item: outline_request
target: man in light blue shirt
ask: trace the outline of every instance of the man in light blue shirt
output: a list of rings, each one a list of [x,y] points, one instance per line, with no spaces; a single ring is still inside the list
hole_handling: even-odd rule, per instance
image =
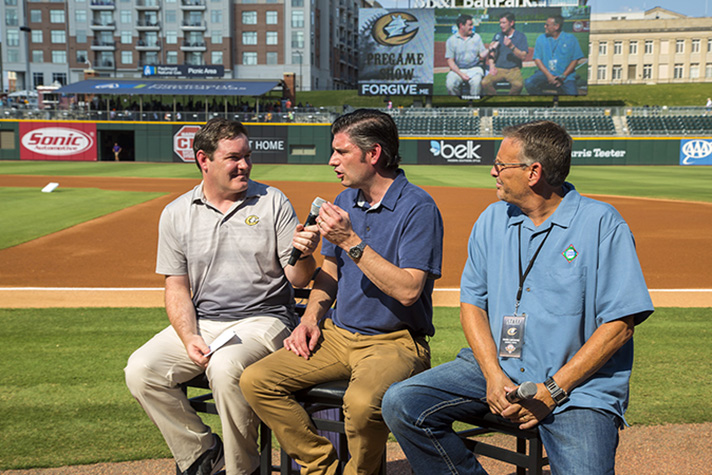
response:
[[[530,95],[541,95],[552,89],[556,94],[573,95],[578,94],[574,72],[579,60],[584,57],[578,41],[574,35],[563,31],[564,18],[559,15],[555,15],[548,18],[545,23],[545,33],[538,37],[535,44],[534,61],[539,70],[525,81],[525,86]]]
[[[489,52],[485,46],[479,34],[473,32],[473,21],[471,15],[463,14],[456,19],[457,31],[446,42],[446,61],[450,69],[446,77],[446,87],[450,95],[479,98],[481,87],[481,82],[484,75],[484,60]]]
[[[492,411],[525,429],[537,427],[548,454],[552,473],[586,475],[613,473],[618,434],[628,402],[628,385],[633,363],[633,329],[654,311],[637,257],[632,232],[617,211],[608,204],[582,197],[565,179],[570,169],[572,141],[564,129],[552,122],[542,121],[507,128],[491,174],[495,178],[499,202],[490,205],[476,221],[468,245],[468,258],[461,281],[461,320],[470,348],[462,349],[457,359],[390,387],[383,401],[383,415],[417,474],[448,473],[485,474],[475,457],[452,430],[452,422]],[[527,380],[537,383],[534,399],[511,404],[505,395]]]

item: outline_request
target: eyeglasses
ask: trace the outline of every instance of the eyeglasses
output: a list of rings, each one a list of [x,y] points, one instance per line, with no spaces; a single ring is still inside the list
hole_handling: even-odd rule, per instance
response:
[[[519,167],[526,167],[530,166],[530,164],[524,163],[504,163],[496,161],[493,164],[493,165],[495,169],[498,174],[503,170],[508,168]]]

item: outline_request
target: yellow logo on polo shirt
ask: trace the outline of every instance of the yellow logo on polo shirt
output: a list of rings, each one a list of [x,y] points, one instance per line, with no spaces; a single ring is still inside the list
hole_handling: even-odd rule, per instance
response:
[[[260,219],[258,216],[254,215],[250,215],[245,219],[245,223],[250,226],[253,226],[259,223]]]

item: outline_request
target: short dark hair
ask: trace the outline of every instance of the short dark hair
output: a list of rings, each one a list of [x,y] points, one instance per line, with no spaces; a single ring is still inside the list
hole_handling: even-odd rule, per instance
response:
[[[563,30],[564,19],[563,16],[556,14],[558,15],[552,15],[548,17],[551,18],[552,18],[556,24],[560,27],[560,30]]]
[[[542,166],[545,180],[551,186],[557,187],[563,185],[570,170],[573,140],[562,126],[550,121],[541,120],[507,127],[503,129],[503,137],[513,139],[521,145],[519,160],[530,165],[538,161]]]
[[[377,143],[382,149],[379,165],[386,170],[396,170],[401,160],[399,153],[399,137],[397,127],[393,119],[389,114],[373,109],[359,109],[353,112],[338,117],[332,124],[331,131],[333,135],[340,133],[346,134],[353,143],[364,153],[371,151]]]
[[[200,165],[197,160],[198,151],[201,150],[212,160],[214,154],[218,147],[220,140],[225,139],[231,140],[241,135],[248,137],[247,131],[243,124],[237,121],[232,121],[222,118],[212,118],[195,134],[193,144],[193,150],[196,157],[196,164],[200,170]]]
[[[472,20],[473,18],[471,15],[467,14],[462,14],[456,19],[456,23],[458,27],[461,25],[465,24],[468,20]]]
[[[503,12],[499,17],[499,19],[504,18],[506,18],[508,22],[515,22],[515,16],[513,13],[509,12]]]

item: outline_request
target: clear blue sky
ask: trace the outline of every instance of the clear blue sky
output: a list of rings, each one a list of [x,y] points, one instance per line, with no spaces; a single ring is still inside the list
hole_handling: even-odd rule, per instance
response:
[[[589,0],[588,4],[591,6],[593,13],[601,13],[635,11],[644,11],[659,6],[666,9],[689,16],[697,17],[708,16],[712,16],[712,0]],[[379,0],[382,5],[386,8],[406,8],[410,5],[408,0]]]

